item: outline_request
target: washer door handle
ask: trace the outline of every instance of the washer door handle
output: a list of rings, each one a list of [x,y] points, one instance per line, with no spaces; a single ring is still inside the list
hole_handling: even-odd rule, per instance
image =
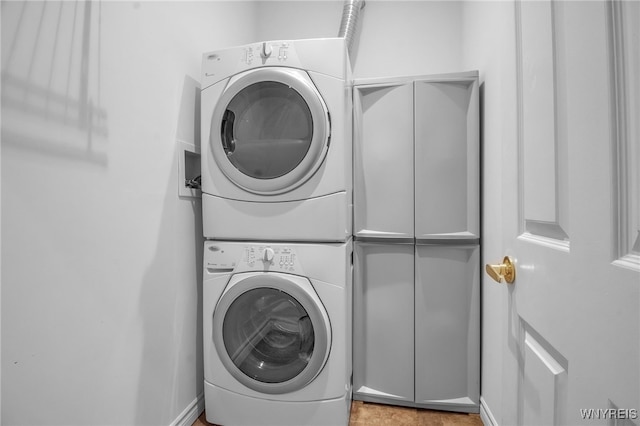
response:
[[[227,109],[224,114],[222,121],[222,141],[224,150],[227,155],[233,154],[235,150],[236,144],[233,133],[234,131],[235,115],[233,111]]]

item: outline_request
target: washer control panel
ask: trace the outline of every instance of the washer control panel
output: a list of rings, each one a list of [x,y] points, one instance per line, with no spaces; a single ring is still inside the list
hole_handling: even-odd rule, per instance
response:
[[[304,275],[298,256],[294,248],[285,244],[263,244],[225,243],[205,242],[204,265],[207,273],[213,274],[218,273],[235,273],[253,271],[263,271],[292,273],[298,275]]]
[[[300,266],[295,252],[292,248],[285,246],[254,245],[245,247],[242,261],[252,270],[266,270],[286,272],[300,272]]]

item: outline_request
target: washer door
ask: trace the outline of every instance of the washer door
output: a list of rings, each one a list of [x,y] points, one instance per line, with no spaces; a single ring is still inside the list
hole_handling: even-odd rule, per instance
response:
[[[321,165],[326,155],[330,137],[330,125],[327,107],[307,73],[297,69],[269,67],[250,71],[231,79],[215,108],[211,124],[210,141],[212,153],[220,169],[235,184],[251,192],[268,195],[286,192],[304,183]]]
[[[261,272],[240,274],[233,276],[215,309],[213,317],[213,341],[219,356],[227,370],[243,385],[262,393],[275,394],[290,392],[303,388],[317,376],[324,366],[329,354],[331,339],[331,330],[327,313],[307,278],[286,274]]]

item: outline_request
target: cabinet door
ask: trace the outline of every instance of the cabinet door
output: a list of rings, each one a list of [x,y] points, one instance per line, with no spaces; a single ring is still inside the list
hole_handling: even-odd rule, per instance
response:
[[[354,234],[358,237],[391,238],[414,238],[414,212],[413,133],[413,86],[411,82],[374,85],[354,86]]]
[[[415,370],[415,403],[426,404],[441,409],[451,409],[463,411],[477,409],[479,402],[479,281],[479,246],[427,245],[417,245],[415,263]]]
[[[382,402],[393,400],[413,402],[414,396],[414,244],[384,244],[355,242],[354,274],[354,322],[353,345],[353,386],[355,399]]]
[[[415,81],[415,239],[477,239],[479,235],[479,105],[477,76],[464,79],[452,80]]]

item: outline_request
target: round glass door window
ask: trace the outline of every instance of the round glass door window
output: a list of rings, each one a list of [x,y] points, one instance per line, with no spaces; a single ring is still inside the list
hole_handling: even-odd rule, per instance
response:
[[[273,179],[287,174],[299,165],[308,152],[313,134],[313,122],[309,108],[300,94],[287,85],[271,80],[250,85],[235,95],[227,107],[222,121],[221,132],[222,145],[229,161],[240,171],[250,177],[258,179]]]
[[[217,305],[213,320],[215,346],[222,362],[230,373],[240,382],[250,388],[261,392],[273,394],[289,392],[302,388],[312,381],[322,369],[327,358],[330,333],[328,318],[317,296],[311,296],[310,291],[296,282],[306,280],[300,277],[285,279],[277,276],[254,275],[237,283],[226,292]]]
[[[237,368],[250,378],[265,383],[281,383],[297,377],[308,365],[313,353],[315,337],[312,324],[308,314],[296,299],[284,292],[270,288],[257,288],[244,293],[233,302],[227,312],[223,327],[223,338],[228,355]]]
[[[300,70],[285,68],[269,67],[250,71],[231,81],[223,93],[215,109],[211,126],[211,149],[217,164],[225,175],[237,185],[252,192],[267,194],[277,194],[293,189],[306,181],[317,169],[324,159],[328,148],[330,132],[329,115],[324,101],[306,73]]]

